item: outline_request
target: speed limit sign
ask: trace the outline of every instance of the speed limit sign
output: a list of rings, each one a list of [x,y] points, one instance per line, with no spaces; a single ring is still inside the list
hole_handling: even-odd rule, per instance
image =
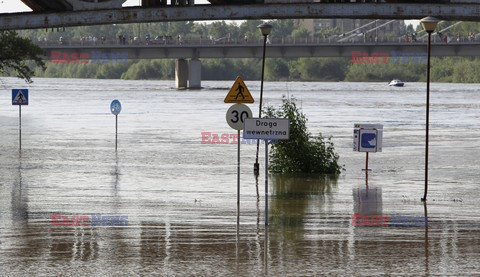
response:
[[[252,116],[252,112],[249,107],[243,104],[235,104],[230,107],[227,112],[226,116],[226,120],[229,126],[234,129],[239,130],[243,130],[244,128],[244,122],[245,118],[251,118]]]

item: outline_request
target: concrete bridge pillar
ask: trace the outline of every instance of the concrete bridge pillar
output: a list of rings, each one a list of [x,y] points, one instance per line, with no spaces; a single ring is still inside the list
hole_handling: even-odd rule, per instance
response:
[[[176,60],[175,70],[175,74],[176,88],[179,89],[186,89],[187,87],[189,71],[188,64],[187,60],[183,59],[180,59]]]
[[[200,60],[195,58],[196,59],[191,59],[189,62],[189,88],[192,89],[200,89],[201,87],[201,64]]]

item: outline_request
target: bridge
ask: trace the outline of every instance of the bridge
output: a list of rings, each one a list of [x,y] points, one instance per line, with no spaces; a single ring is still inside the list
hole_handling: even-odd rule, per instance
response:
[[[245,41],[243,40],[215,41],[204,39],[183,39],[179,40],[151,41],[147,43],[133,42],[129,44],[120,44],[113,42],[62,42],[38,43],[46,52],[44,59],[51,60],[56,63],[82,63],[90,59],[103,60],[109,62],[113,59],[176,59],[176,87],[181,88],[187,87],[195,88],[201,86],[201,64],[200,59],[213,58],[262,58],[263,44],[262,40]],[[357,41],[351,41],[342,43],[328,39],[312,38],[295,39],[291,38],[283,38],[273,39],[267,46],[267,57],[272,58],[327,57],[352,57],[352,52],[361,53],[367,53],[369,57],[374,53],[387,53],[392,57],[397,53],[401,56],[418,58],[426,53],[426,41],[422,40],[414,42],[404,42],[402,38],[392,37],[390,38],[380,38],[379,42]],[[480,41],[463,41],[446,43],[434,36],[432,51],[432,56],[480,56]]]
[[[226,5],[195,5],[193,0],[174,1],[189,5],[157,6],[152,7],[148,6],[121,8],[118,4],[125,0],[51,0],[46,1],[34,0],[28,0],[32,6],[49,3],[56,4],[63,2],[70,3],[71,8],[38,8],[36,12],[8,14],[0,14],[0,30],[28,29],[93,25],[151,22],[225,20],[274,19],[309,18],[345,18],[368,19],[420,19],[426,16],[434,16],[440,19],[445,20],[480,21],[480,6],[476,0],[417,1],[419,3],[400,3],[403,1],[376,1],[380,3],[331,3],[298,1],[297,3],[278,3],[274,1],[268,1],[264,4]],[[75,10],[74,2],[81,6]]]

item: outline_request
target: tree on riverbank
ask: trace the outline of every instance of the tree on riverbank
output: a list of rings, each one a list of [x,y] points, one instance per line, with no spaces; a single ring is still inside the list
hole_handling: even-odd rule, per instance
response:
[[[31,79],[34,75],[34,69],[30,68],[28,61],[32,61],[39,67],[45,70],[45,65],[41,58],[44,52],[41,48],[34,44],[28,39],[19,37],[15,31],[0,31],[0,74],[6,74],[10,75],[13,74],[19,78],[23,79],[28,83],[32,82]]]
[[[296,99],[283,97],[282,102],[282,106],[278,110],[270,106],[265,109],[265,118],[288,118],[290,122],[290,140],[282,140],[272,145],[272,149],[270,155],[270,161],[269,170],[273,172],[284,173],[308,173],[331,174],[339,174],[342,168],[338,163],[339,156],[335,151],[331,138],[325,139],[320,132],[318,137],[313,138],[306,125],[307,119],[305,115],[299,109],[296,105]]]

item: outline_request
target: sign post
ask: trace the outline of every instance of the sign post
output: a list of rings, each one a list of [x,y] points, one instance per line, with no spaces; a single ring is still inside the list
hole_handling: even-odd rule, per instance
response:
[[[268,146],[269,140],[289,140],[289,119],[261,118],[247,118],[245,121],[245,125],[243,137],[245,139],[263,139],[265,142],[265,225],[268,226]]]
[[[354,131],[353,150],[359,152],[366,152],[365,170],[368,175],[368,166],[369,152],[382,152],[383,132],[383,125],[379,124],[354,124]]]
[[[113,115],[114,113],[115,117],[115,150],[117,153],[118,143],[118,114],[120,114],[121,110],[121,104],[119,100],[116,99],[111,102],[111,104],[110,109]]]
[[[228,125],[232,128],[237,130],[237,142],[238,146],[237,153],[237,217],[237,227],[239,223],[240,207],[240,130],[242,130],[244,126],[244,120],[249,117],[253,117],[250,108],[240,103],[254,103],[254,100],[247,87],[241,77],[238,75],[224,100],[225,103],[236,103],[235,105],[231,106],[227,112],[226,118]]]
[[[241,104],[233,104],[228,110],[226,116],[226,121],[230,127],[237,130],[237,224],[239,224],[240,204],[240,144],[241,146],[240,139],[240,132],[244,127],[244,122],[246,118],[252,117],[252,112],[248,106]]]
[[[19,107],[19,150],[21,153],[22,143],[22,139],[21,132],[22,134],[21,117],[21,106],[24,105],[28,105],[29,103],[29,96],[28,89],[12,89],[12,105],[18,105]]]

